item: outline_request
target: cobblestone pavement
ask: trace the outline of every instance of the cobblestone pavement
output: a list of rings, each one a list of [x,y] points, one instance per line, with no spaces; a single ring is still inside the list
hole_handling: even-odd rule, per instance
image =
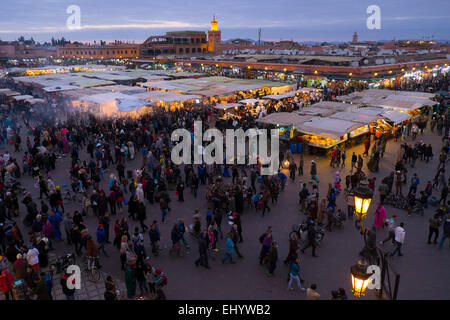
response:
[[[320,200],[324,197],[337,169],[329,167],[329,159],[318,155],[305,155],[305,175],[296,177],[295,182],[287,181],[285,191],[281,192],[277,205],[268,204],[273,209],[263,217],[252,208],[245,209],[242,220],[244,242],[239,245],[244,258],[236,258],[236,265],[221,264],[219,260],[224,256],[225,243],[221,239],[218,244],[219,251],[210,260],[210,270],[195,266],[194,262],[198,256],[197,242],[188,234],[186,238],[192,248],[181,257],[169,255],[167,248],[171,246],[170,231],[177,218],[183,218],[188,226],[192,222],[193,209],[197,208],[205,215],[208,205],[205,199],[204,186],[200,186],[197,199],[193,199],[188,189],[185,190],[185,202],[178,203],[175,191],[171,191],[171,212],[167,213],[168,223],[160,225],[162,246],[166,248],[158,257],[151,257],[152,265],[163,268],[169,279],[165,292],[168,299],[305,299],[305,294],[297,290],[289,292],[286,281],[289,268],[282,263],[289,249],[288,235],[293,225],[302,222],[304,216],[299,213],[298,196],[300,181],[309,181],[310,160],[314,159],[318,165]],[[441,251],[434,244],[427,244],[428,220],[436,209],[431,207],[425,211],[425,216],[407,216],[406,212],[386,205],[388,218],[396,213],[399,222],[405,222],[406,238],[403,248],[404,256],[389,258],[390,263],[401,275],[398,297],[402,299],[450,299],[450,251],[447,243]],[[358,254],[363,246],[363,239],[352,223],[347,221],[343,229],[327,233],[317,252],[318,258],[312,258],[310,249],[300,255],[301,275],[305,280],[304,287],[316,283],[323,299],[329,299],[332,291],[342,286],[350,299],[355,299],[351,293],[350,267],[358,261]],[[278,266],[273,277],[269,277],[265,269],[258,264],[257,259],[260,249],[259,237],[269,225],[273,227],[274,239],[279,242]],[[421,180],[419,191],[424,188],[427,180],[433,179],[438,163],[438,156],[442,139],[428,131],[417,138],[432,144],[435,158],[427,164],[418,160],[414,169],[408,165],[408,182],[414,172],[418,173]],[[106,248],[110,258],[101,257],[104,273],[112,275],[115,280],[124,283],[124,273],[120,268],[119,251],[109,243]],[[380,163],[380,172],[369,173],[369,177],[376,176],[378,183],[391,171],[401,142],[390,139],[385,154]],[[69,175],[67,169],[70,165],[70,156],[57,160],[57,170],[51,173],[56,185],[69,184]],[[93,285],[85,282],[87,288],[78,293],[79,298],[87,299],[102,298],[104,284]],[[159,204],[147,204],[147,226],[155,219],[161,221]],[[364,146],[358,145],[347,150],[346,168],[340,169],[343,181],[349,169],[352,151],[362,154]],[[33,187],[34,180],[29,176],[21,178],[23,185],[32,192],[34,199],[38,199],[39,191]],[[56,254],[61,255],[74,250],[65,243],[55,243]],[[375,192],[374,200],[368,214],[367,225],[371,226],[374,218],[373,214],[379,195]],[[98,220],[91,216],[86,219],[88,228],[94,236]],[[142,158],[139,153],[135,159],[127,164],[127,169],[134,169],[141,166]],[[337,206],[346,211],[345,197],[341,194],[337,198]],[[80,210],[79,204],[71,203],[66,205],[66,211]],[[119,213],[111,218],[110,233],[113,234],[113,221],[126,215]],[[378,230],[376,240],[385,239],[387,230]],[[13,146],[6,146],[12,155],[21,160],[22,155],[13,152]],[[80,156],[81,160],[89,160],[84,146]],[[150,251],[149,236],[144,234],[146,250]],[[55,282],[56,298],[60,298],[60,284]],[[108,170],[101,185],[107,191]],[[129,225],[131,234],[139,222],[131,221]],[[24,206],[20,204],[21,216],[20,225],[26,211]],[[226,232],[230,229],[224,219],[222,229]],[[384,244],[383,249],[390,251],[394,248],[389,244]],[[374,299],[370,291],[363,299]],[[368,172],[366,165],[368,158],[364,157],[364,171]],[[21,225],[22,232],[25,236],[28,229]],[[438,197],[439,191],[434,189],[433,194]],[[225,183],[231,182],[231,178],[225,178]]]

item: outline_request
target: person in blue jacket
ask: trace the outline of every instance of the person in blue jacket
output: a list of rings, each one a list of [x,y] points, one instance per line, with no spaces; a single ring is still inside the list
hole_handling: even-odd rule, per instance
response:
[[[102,224],[99,224],[97,229],[96,234],[98,244],[98,248],[99,252],[102,251],[106,257],[110,257],[109,256],[105,250],[106,238],[106,234]]]
[[[61,215],[58,210],[56,213],[50,211],[48,218],[48,219],[52,225],[52,226],[54,230],[54,240],[60,240],[62,239],[60,227],[59,226],[63,219]]]
[[[233,235],[234,234],[230,233],[227,235],[226,246],[226,255],[222,260],[223,265],[226,262],[224,261],[230,260],[231,265],[236,263],[233,260],[233,256],[232,256],[234,248]]]

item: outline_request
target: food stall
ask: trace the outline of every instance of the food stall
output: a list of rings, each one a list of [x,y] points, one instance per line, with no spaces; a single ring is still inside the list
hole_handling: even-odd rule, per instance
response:
[[[299,125],[311,119],[313,116],[303,116],[298,114],[294,112],[279,112],[270,114],[262,118],[257,119],[256,122],[264,126],[275,128],[279,129],[280,140],[282,141],[289,142],[290,148],[293,153],[301,153],[303,149],[301,143],[302,139],[298,140],[299,134],[296,129],[296,125]]]
[[[349,139],[349,133],[365,126],[364,124],[351,121],[331,118],[313,117],[310,120],[296,125],[296,129],[303,134],[303,138],[307,141],[309,146],[325,149],[328,149],[341,143]]]
[[[309,107],[303,107],[296,111],[298,114],[303,115],[317,116],[326,117],[331,115],[335,113],[336,111],[331,109],[325,108],[323,108],[311,106]]]
[[[218,104],[213,107],[217,112],[217,116],[216,114],[217,119],[224,120],[226,120],[231,117],[239,117],[237,118],[241,117],[234,112],[244,105],[237,103],[224,103],[222,104]]]
[[[84,111],[88,111],[95,114],[99,116],[110,116],[117,115],[115,116],[125,115],[130,116],[137,115],[137,111],[143,107],[149,104],[148,102],[137,98],[133,96],[120,93],[102,93],[81,97],[80,100],[81,101],[80,108]]]
[[[199,100],[201,97],[197,95],[192,95],[182,94],[174,92],[164,91],[146,91],[141,93],[133,94],[132,97],[151,102],[154,107],[163,108],[167,111],[173,111],[177,109],[181,109],[187,106],[193,106],[196,102],[200,102]]]

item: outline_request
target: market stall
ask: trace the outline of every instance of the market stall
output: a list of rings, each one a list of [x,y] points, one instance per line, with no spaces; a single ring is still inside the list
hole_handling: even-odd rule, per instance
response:
[[[303,115],[317,116],[326,117],[331,115],[335,113],[336,111],[332,109],[327,108],[323,108],[311,106],[309,107],[300,108],[300,109],[296,111],[298,114]]]
[[[327,149],[337,145],[349,139],[349,134],[356,131],[365,125],[361,123],[338,119],[317,117],[312,117],[310,120],[296,125],[296,129],[303,134],[303,138],[307,141],[310,146]]]
[[[239,103],[221,103],[223,104],[218,104],[213,107],[217,112],[217,119],[224,120],[226,120],[231,117],[240,117],[234,112],[237,110],[241,107],[243,107],[243,105]]]
[[[296,126],[300,125],[305,122],[311,119],[313,116],[303,116],[293,112],[279,112],[277,113],[273,113],[262,118],[256,120],[257,123],[265,126],[272,127],[279,129],[280,139],[289,142],[289,146],[292,153],[300,153],[303,151],[302,144],[302,138],[298,139],[299,134],[296,129]]]
[[[184,108],[187,104],[191,105],[195,104],[196,101],[199,102],[200,96],[196,95],[181,94],[179,93],[167,91],[146,91],[141,93],[133,94],[132,96],[139,99],[148,101],[152,102],[154,107],[161,108],[165,108],[166,112],[168,109],[172,111],[177,109]]]
[[[134,113],[144,106],[150,104],[146,101],[140,100],[133,96],[120,93],[101,93],[103,94],[98,94],[81,97],[80,99],[82,103],[80,106],[83,110],[81,111],[87,111],[91,112],[100,116],[107,116],[118,115],[120,114],[134,112]]]

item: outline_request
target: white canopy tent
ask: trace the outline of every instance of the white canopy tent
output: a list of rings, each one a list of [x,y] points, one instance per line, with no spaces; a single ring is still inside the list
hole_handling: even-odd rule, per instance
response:
[[[267,99],[280,100],[286,98],[288,98],[283,94],[277,95],[271,94],[273,95],[267,95],[262,98]]]
[[[319,136],[336,140],[340,140],[345,134],[350,132],[363,126],[365,124],[344,120],[339,119],[316,117],[310,118],[310,120],[296,125],[296,129],[300,132],[307,134]]]
[[[14,95],[14,99],[17,101],[20,101],[29,99],[33,99],[34,97],[30,95],[16,95],[15,97]]]
[[[213,108],[220,110],[224,110],[231,109],[237,107],[242,107],[242,104],[238,103],[226,103],[222,104],[218,104]]]
[[[378,107],[362,107],[353,111],[353,113],[368,115],[380,115],[387,111],[385,109]]]
[[[31,104],[33,105],[37,103],[45,103],[45,100],[43,99],[38,98],[35,98],[31,99],[27,99],[26,101]]]
[[[409,111],[417,109],[424,106],[424,105],[423,101],[419,101],[413,102],[415,101],[398,100],[394,100],[380,99],[370,103],[372,106],[376,106],[388,109],[391,109],[403,111]],[[431,104],[429,105],[433,105],[435,104]]]
[[[402,112],[395,110],[389,110],[385,112],[384,111],[383,116],[384,118],[395,123],[395,124],[400,123],[406,120],[410,119],[410,115],[408,113]]]
[[[352,111],[357,108],[356,107],[355,105],[347,104],[347,103],[328,101],[322,101],[311,105],[311,107],[316,107],[320,108],[333,110],[336,112],[344,112],[344,111],[348,112]]]
[[[80,100],[88,103],[92,103],[98,105],[98,113],[106,115],[111,115],[118,112],[128,112],[137,110],[144,106],[148,104],[148,103],[137,98],[133,96],[120,93],[103,93],[99,94],[91,95],[85,97],[81,97]]]
[[[277,113],[273,113],[266,116],[262,118],[257,119],[256,122],[266,124],[270,124],[274,125],[285,126],[298,125],[311,119],[313,117],[311,116],[302,116],[296,113],[290,112],[279,112]]]
[[[350,121],[363,124],[369,124],[377,120],[382,118],[382,116],[378,115],[369,115],[360,113],[352,112],[338,112],[328,117],[334,119],[338,119],[343,120]]]
[[[246,99],[238,101],[241,103],[250,104],[261,102],[264,103],[268,101],[261,99],[256,99],[250,98],[252,99]]]
[[[47,92],[56,92],[70,90],[74,90],[79,88],[78,86],[68,85],[61,85],[63,86],[48,87],[44,87],[43,90]]]
[[[336,111],[331,109],[316,107],[311,107],[313,106],[309,107],[305,107],[301,108],[298,110],[296,112],[301,115],[306,115],[319,116],[326,117],[331,115],[335,113]]]
[[[199,99],[202,97],[195,95],[190,95],[182,94],[174,92],[166,91],[160,91],[156,90],[158,91],[147,91],[140,93],[132,95],[137,98],[146,100],[151,101],[159,101],[170,102],[185,101],[197,99]]]
[[[0,89],[4,91],[0,91],[0,95],[1,95],[10,96],[8,97],[14,96],[21,95],[21,93],[16,91],[14,91],[10,89]]]

